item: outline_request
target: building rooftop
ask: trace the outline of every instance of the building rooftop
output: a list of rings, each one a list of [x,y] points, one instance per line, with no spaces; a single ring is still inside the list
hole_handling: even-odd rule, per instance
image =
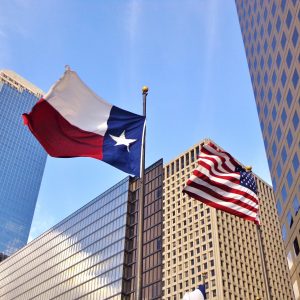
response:
[[[0,81],[5,82],[9,84],[17,89],[22,93],[24,89],[40,98],[45,94],[42,90],[38,88],[30,82],[19,75],[13,71],[9,70],[0,70]]]

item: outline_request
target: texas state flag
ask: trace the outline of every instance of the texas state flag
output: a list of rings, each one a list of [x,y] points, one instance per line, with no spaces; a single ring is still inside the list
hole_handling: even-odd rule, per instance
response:
[[[74,71],[67,70],[59,81],[55,83],[47,94],[34,106],[29,114],[23,114],[24,122],[44,148],[48,154],[54,157],[90,157],[102,160],[127,173],[139,176],[140,174],[141,153],[143,134],[145,127],[145,117],[124,110],[110,104],[105,101],[91,90],[85,84]]]

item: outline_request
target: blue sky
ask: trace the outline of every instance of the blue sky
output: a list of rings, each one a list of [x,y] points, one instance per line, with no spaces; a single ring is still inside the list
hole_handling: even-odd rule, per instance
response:
[[[12,69],[45,91],[63,74],[65,65],[69,64],[91,88],[109,102],[122,108],[142,114],[141,86],[149,85],[147,113],[147,133],[146,166],[163,157],[166,163],[205,137],[209,137],[245,164],[252,165],[254,172],[270,183],[270,178],[244,48],[234,1],[210,0],[90,0],[86,1],[80,0],[1,0],[0,21],[0,69]],[[102,162],[88,158],[58,159],[48,157],[29,239],[37,236],[126,176],[126,174]]]

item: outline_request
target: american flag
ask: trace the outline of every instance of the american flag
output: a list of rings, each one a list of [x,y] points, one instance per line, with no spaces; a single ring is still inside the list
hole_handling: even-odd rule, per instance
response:
[[[257,188],[254,177],[251,172],[247,172],[229,153],[220,150],[213,143],[209,143],[202,146],[201,152],[198,158],[198,162],[199,166],[194,170],[192,175],[183,190],[183,192],[196,199],[208,205],[240,217],[247,220],[253,221],[259,225],[258,211],[259,207],[259,201],[257,195]]]

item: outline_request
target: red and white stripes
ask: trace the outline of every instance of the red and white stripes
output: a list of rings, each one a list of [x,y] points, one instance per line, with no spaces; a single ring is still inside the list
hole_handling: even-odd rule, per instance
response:
[[[241,184],[241,173],[236,169],[241,167],[230,154],[216,148],[216,146],[210,143],[203,146],[198,161],[199,166],[194,171],[183,192],[196,199],[201,201],[206,204],[251,221],[258,222],[257,216],[259,207],[257,195],[249,188]]]

